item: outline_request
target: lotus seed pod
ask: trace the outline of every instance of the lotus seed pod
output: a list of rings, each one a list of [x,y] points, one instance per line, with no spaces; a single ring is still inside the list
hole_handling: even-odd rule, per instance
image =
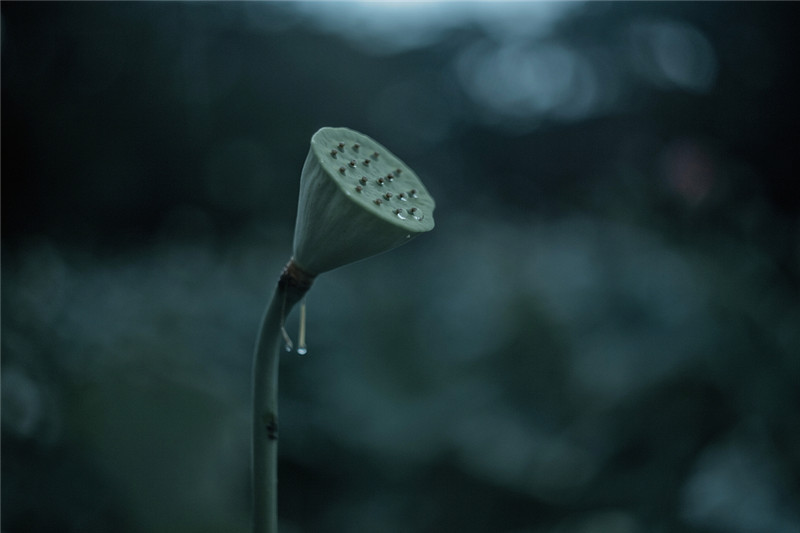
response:
[[[293,261],[308,274],[315,275],[364,258],[389,250],[434,227],[433,212],[436,204],[417,175],[396,156],[368,136],[346,128],[325,127],[315,133],[302,172],[293,250]]]

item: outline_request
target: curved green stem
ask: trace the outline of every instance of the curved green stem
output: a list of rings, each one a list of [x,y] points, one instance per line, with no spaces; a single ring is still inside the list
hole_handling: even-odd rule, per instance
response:
[[[277,533],[277,467],[278,445],[278,378],[279,358],[283,343],[282,332],[284,320],[296,303],[300,301],[313,282],[313,277],[301,271],[291,260],[283,272],[263,317],[256,345],[253,363],[252,461],[253,517],[253,533]]]

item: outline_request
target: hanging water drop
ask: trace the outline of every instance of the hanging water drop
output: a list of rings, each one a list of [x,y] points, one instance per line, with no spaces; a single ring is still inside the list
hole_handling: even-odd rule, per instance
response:
[[[299,331],[298,340],[297,355],[306,355],[308,352],[306,344],[306,304],[304,299],[301,304],[300,311]]]
[[[281,332],[283,337],[284,343],[284,348],[286,352],[291,352],[293,349],[293,344],[284,326],[282,324],[281,327]]]
[[[280,324],[281,332],[284,342],[284,348],[286,352],[291,352],[293,348],[293,344],[285,328],[285,315],[286,301],[285,295],[281,303],[281,317]]]

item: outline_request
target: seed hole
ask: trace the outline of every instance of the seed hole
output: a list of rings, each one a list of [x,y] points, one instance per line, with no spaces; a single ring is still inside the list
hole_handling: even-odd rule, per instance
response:
[[[360,144],[356,143],[353,146],[353,150],[358,151],[360,147]]]
[[[376,205],[380,205],[382,204],[382,200],[379,198],[377,199],[375,199],[374,202]]]
[[[340,173],[344,174],[346,170],[345,167],[340,167],[339,170]]]
[[[355,190],[360,193],[361,192],[363,191],[363,187],[360,185],[359,185],[355,187]]]
[[[359,181],[362,185],[366,185],[366,184],[368,180],[365,176],[362,176]]]
[[[330,153],[332,157],[336,158],[338,152],[334,149],[333,151],[332,149]]]
[[[386,200],[390,200],[392,196],[392,193],[388,192],[383,195]]]
[[[339,151],[343,151],[345,144],[343,142],[339,142],[341,143],[338,143],[338,147]]]

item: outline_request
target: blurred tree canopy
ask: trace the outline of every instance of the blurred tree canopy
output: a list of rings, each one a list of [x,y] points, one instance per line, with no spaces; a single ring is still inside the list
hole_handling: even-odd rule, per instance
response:
[[[383,143],[415,169],[437,200],[437,230],[396,251],[321,277],[309,296],[309,357],[282,360],[280,497],[282,530],[290,532],[432,531],[485,532],[800,532],[800,201],[797,67],[799,11],[794,3],[555,3],[211,2],[141,3],[3,2],[0,11],[2,61],[2,532],[248,531],[250,356],[261,308],[290,250],[299,176],[310,137],[321,126],[351,126]]]

